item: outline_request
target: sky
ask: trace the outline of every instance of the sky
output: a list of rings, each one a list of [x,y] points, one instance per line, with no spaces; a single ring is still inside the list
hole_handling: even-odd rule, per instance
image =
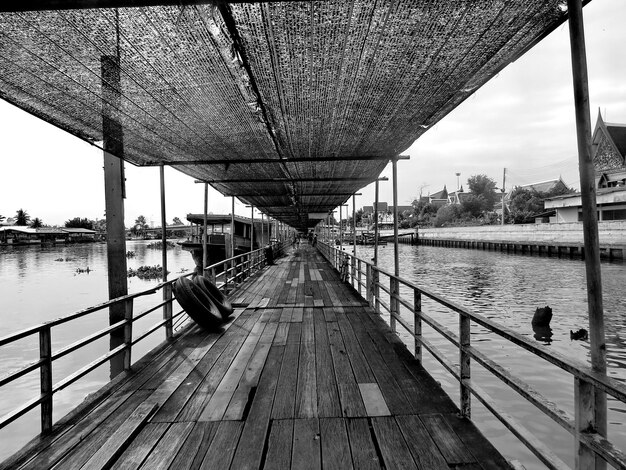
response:
[[[501,189],[504,167],[506,171],[505,188],[562,177],[569,186],[579,189],[574,106],[568,26],[566,22],[527,54],[510,65],[429,130],[403,154],[410,155],[410,161],[398,161],[398,205],[408,205],[418,196],[440,191],[445,185],[449,191],[457,189],[457,182],[467,188],[467,180],[471,175],[484,174],[494,179]],[[104,184],[102,151],[0,100],[0,215],[13,216],[18,209],[25,209],[32,218],[39,217],[46,225],[60,225],[74,217],[100,218],[104,217]],[[626,0],[593,0],[584,10],[592,127],[600,109],[606,122],[626,123],[626,61],[623,53],[626,42]],[[160,226],[160,188],[158,168],[139,168],[126,163],[125,223],[129,227],[142,214],[150,225]],[[167,223],[177,216],[183,220],[187,213],[202,213],[204,201],[203,185],[194,183],[193,179],[171,168],[165,168]],[[209,187],[209,213],[230,213],[231,201]],[[381,175],[389,177],[389,182],[380,182],[380,201],[392,202],[391,164]],[[374,184],[362,189],[356,199],[357,209],[374,201]],[[250,210],[237,200],[235,214],[250,216]]]

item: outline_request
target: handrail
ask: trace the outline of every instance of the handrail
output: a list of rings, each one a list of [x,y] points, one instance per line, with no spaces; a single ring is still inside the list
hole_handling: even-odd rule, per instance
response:
[[[347,263],[353,267],[348,273],[350,285],[356,288],[361,296],[361,287],[365,287],[365,298],[378,314],[383,308],[389,315],[391,328],[397,336],[395,324],[399,323],[415,340],[415,358],[421,363],[421,347],[425,347],[433,356],[460,384],[460,413],[469,418],[471,414],[470,392],[549,468],[570,468],[516,420],[495,405],[494,401],[470,376],[470,360],[474,360],[499,380],[521,395],[524,399],[558,424],[577,439],[582,452],[598,456],[617,468],[626,468],[626,455],[605,438],[593,430],[579,432],[580,427],[577,420],[582,415],[579,411],[587,397],[584,389],[595,388],[603,391],[626,404],[626,385],[613,378],[597,373],[588,366],[550,350],[534,341],[475,312],[411,282],[327,243],[320,241],[317,249],[340,274]],[[524,381],[470,345],[470,326],[472,322],[485,328],[513,344],[554,365],[575,378],[575,412],[573,418],[568,412],[561,409]],[[459,335],[453,332],[422,311],[422,295],[458,314],[459,318]],[[437,348],[421,335],[422,321],[426,322],[436,332],[456,347],[460,355],[459,365],[455,365]],[[400,295],[400,284],[413,293],[413,300],[408,300]],[[401,314],[401,307],[414,316],[413,328]],[[381,276],[387,277],[390,283],[386,284],[380,280]],[[387,301],[381,299],[381,291]]]
[[[40,351],[40,359],[20,366],[16,369],[0,377],[0,388],[29,373],[40,370],[40,393],[11,411],[0,417],[0,430],[37,406],[41,406],[41,429],[43,433],[50,431],[52,427],[53,395],[70,385],[116,356],[123,355],[124,370],[129,370],[131,365],[132,346],[136,344],[160,329],[165,328],[166,340],[172,340],[176,335],[173,330],[173,320],[182,317],[185,312],[182,310],[172,316],[172,307],[175,299],[172,295],[172,286],[178,279],[195,275],[191,272],[177,277],[140,292],[118,297],[60,318],[45,322],[8,335],[0,338],[0,347],[10,344],[33,335],[39,335]],[[90,334],[52,353],[52,328],[117,305],[124,305],[125,317],[117,322]],[[225,291],[231,286],[235,286],[266,265],[266,248],[262,248],[238,255],[218,262],[204,268],[219,288]],[[119,332],[123,339],[123,343],[53,384],[52,366],[55,361],[72,353],[115,331]],[[152,325],[132,339],[132,323],[163,307],[163,319]],[[137,314],[133,314],[134,300],[140,297],[154,294],[163,290],[163,297],[156,304]],[[270,244],[275,259],[283,253],[286,242]]]

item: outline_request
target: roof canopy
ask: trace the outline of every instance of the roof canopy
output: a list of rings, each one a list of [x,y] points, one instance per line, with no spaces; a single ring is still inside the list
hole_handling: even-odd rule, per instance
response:
[[[291,225],[303,228],[318,223],[307,214],[327,212],[345,201],[353,193],[376,179],[389,161],[409,147],[422,134],[511,61],[517,58],[566,19],[564,0],[338,0],[226,3],[220,2],[136,0],[4,0],[0,9],[0,97],[100,147],[106,133],[106,150],[136,165],[173,165],[186,174],[209,183],[224,195],[232,195]]]

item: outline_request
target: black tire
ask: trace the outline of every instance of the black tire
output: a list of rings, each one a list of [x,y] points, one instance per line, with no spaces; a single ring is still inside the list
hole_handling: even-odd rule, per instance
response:
[[[173,289],[176,299],[181,306],[196,323],[205,329],[210,330],[214,330],[219,328],[223,321],[221,313],[217,306],[209,296],[202,289],[187,278],[179,278],[173,285]]]
[[[224,320],[228,318],[233,312],[233,308],[231,303],[227,297],[209,280],[205,277],[199,275],[194,277],[194,283],[204,291],[208,295],[219,310]]]

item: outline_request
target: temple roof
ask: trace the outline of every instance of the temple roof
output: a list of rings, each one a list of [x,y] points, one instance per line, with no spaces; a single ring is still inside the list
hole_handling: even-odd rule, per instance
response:
[[[19,107],[138,166],[168,164],[193,177],[206,182],[225,195],[233,195],[273,217],[300,229],[317,224],[319,214],[334,209],[352,194],[376,179],[389,162],[486,82],[567,19],[564,0],[457,0],[453,2],[440,0],[337,0],[227,3],[194,1],[90,0],[6,0],[0,6],[0,97]]]

